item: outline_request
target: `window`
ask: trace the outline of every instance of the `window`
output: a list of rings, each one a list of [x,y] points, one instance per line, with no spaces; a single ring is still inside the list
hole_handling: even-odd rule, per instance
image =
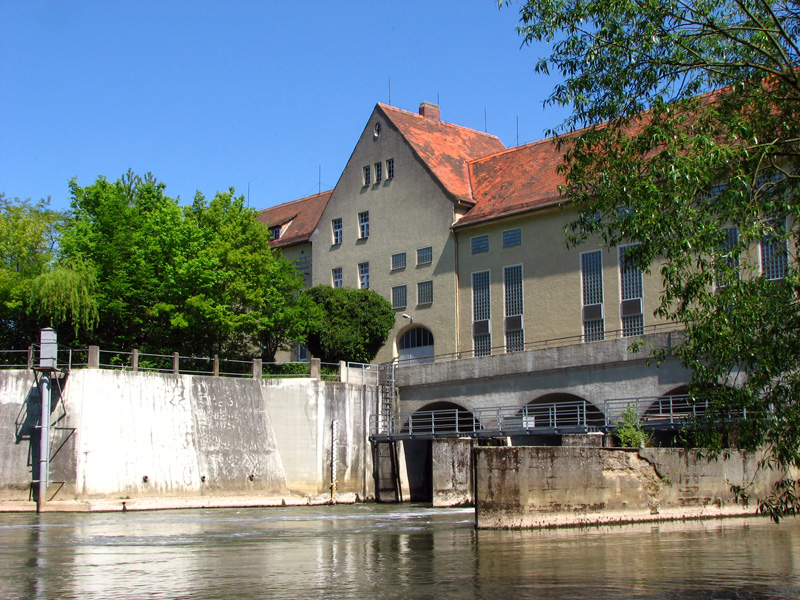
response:
[[[332,219],[332,245],[340,245],[342,242],[342,218]]]
[[[426,265],[432,263],[432,247],[426,247],[417,250],[417,265]]]
[[[489,240],[488,235],[485,235],[472,238],[471,243],[471,250],[472,254],[487,252],[489,251]]]
[[[375,182],[376,184],[381,182],[383,178],[383,166],[381,162],[378,162],[374,164],[375,174]]]
[[[392,287],[392,307],[396,309],[403,308],[407,306],[407,286],[405,285],[398,286]]]
[[[582,294],[583,313],[582,317],[584,337],[584,341],[596,341],[604,339],[603,294],[602,265],[602,257],[601,250],[581,254]]]
[[[621,310],[623,337],[644,335],[644,323],[642,306],[643,288],[643,279],[642,272],[625,259],[626,252],[635,246],[619,247],[620,276],[621,288]]]
[[[307,348],[305,344],[299,343],[296,349],[297,356],[297,360],[301,362],[306,362],[308,359],[308,355]]]
[[[363,212],[358,214],[359,226],[359,239],[365,239],[369,237],[369,212]]]
[[[343,285],[343,275],[342,268],[333,268],[332,271],[332,288],[341,288]]]
[[[737,227],[729,227],[722,230],[726,233],[726,238],[719,249],[723,256],[723,263],[720,268],[717,279],[717,288],[725,288],[728,282],[738,279],[739,275],[738,270],[739,265],[738,254],[734,253],[739,241]]]
[[[489,271],[472,273],[473,307],[473,343],[475,356],[481,356],[491,354],[491,335],[489,326],[490,312],[490,275]]]
[[[406,252],[394,254],[391,257],[391,269],[394,270],[404,269],[406,266]]]
[[[514,230],[503,231],[503,248],[509,247],[521,245],[521,229],[512,229]]]
[[[360,289],[369,289],[369,263],[361,263],[358,265],[359,275],[359,279]]]
[[[363,167],[363,186],[367,186],[371,184],[371,175],[370,166],[368,165]]]
[[[431,304],[433,301],[433,281],[424,281],[417,284],[417,300],[418,304]]]
[[[281,227],[279,226],[275,226],[277,227],[273,227],[269,228],[269,236],[270,240],[276,240],[280,238],[281,232]]]
[[[523,289],[522,264],[504,268],[504,289],[506,352],[520,351],[524,349],[523,308]]]
[[[394,160],[391,158],[386,160],[387,179],[393,179],[394,177]]]
[[[761,265],[761,271],[764,277],[769,280],[777,280],[785,278],[788,266],[787,242],[785,238],[786,230],[784,220],[778,220],[768,224],[769,231],[763,237],[760,245]]]

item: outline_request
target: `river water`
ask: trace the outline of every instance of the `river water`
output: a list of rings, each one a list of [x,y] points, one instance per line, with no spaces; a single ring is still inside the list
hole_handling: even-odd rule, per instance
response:
[[[742,519],[535,531],[475,531],[472,509],[433,509],[425,506],[360,504],[345,506],[297,507],[74,514],[0,514],[0,599],[186,599],[443,598],[629,599],[800,598],[800,519],[789,519],[776,526],[766,519]]]

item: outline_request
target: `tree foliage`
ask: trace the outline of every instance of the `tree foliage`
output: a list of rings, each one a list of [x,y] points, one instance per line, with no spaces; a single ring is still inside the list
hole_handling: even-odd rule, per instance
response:
[[[800,7],[792,0],[531,0],[522,5],[520,31],[526,42],[548,41],[552,52],[537,63],[537,71],[558,70],[563,77],[546,102],[572,106],[572,114],[555,136],[565,154],[563,195],[580,213],[567,231],[570,244],[593,239],[607,245],[635,244],[625,257],[644,270],[657,269],[664,284],[658,316],[685,325],[685,341],[659,357],[678,356],[692,372],[690,394],[710,405],[693,438],[714,450],[731,441],[744,448],[768,447],[771,466],[785,473],[791,467],[800,468],[800,375],[797,362],[800,355],[800,282],[797,265],[800,218],[798,203],[800,119]],[[776,517],[796,511],[797,502],[780,502],[780,493],[764,500],[761,508]]]
[[[159,354],[175,351],[200,356],[217,355],[231,357],[262,355],[272,361],[277,350],[303,338],[314,320],[313,302],[301,294],[304,282],[293,266],[269,247],[268,229],[256,221],[255,214],[233,190],[216,194],[209,202],[199,193],[189,207],[164,195],[165,186],[149,174],[141,177],[129,172],[113,183],[102,177],[89,186],[81,187],[73,180],[70,184],[73,201],[61,236],[59,269],[92,295],[97,305],[97,323],[72,321],[79,340],[114,349],[140,348],[147,352]],[[58,304],[50,306],[52,316],[61,316]]]
[[[371,290],[362,289],[332,288],[328,286],[316,286],[305,293],[322,309],[323,317],[317,328],[310,333],[307,343],[308,348],[312,355],[326,362],[350,361],[364,363],[370,363],[386,340],[395,322],[395,314],[389,302],[383,297]]]

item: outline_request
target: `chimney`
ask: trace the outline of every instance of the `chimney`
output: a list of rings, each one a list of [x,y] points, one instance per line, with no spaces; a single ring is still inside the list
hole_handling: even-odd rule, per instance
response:
[[[419,109],[419,114],[429,121],[436,123],[440,122],[440,109],[438,105],[426,102],[421,102]]]

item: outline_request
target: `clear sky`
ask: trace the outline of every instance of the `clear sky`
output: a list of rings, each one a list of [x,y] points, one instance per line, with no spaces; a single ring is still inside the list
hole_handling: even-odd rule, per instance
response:
[[[53,209],[69,208],[68,180],[76,176],[80,185],[90,185],[100,174],[113,181],[129,169],[140,174],[150,172],[167,185],[166,193],[188,204],[197,190],[209,197],[232,186],[248,197],[251,207],[262,208],[308,195],[334,187],[376,102],[416,112],[421,101],[440,103],[442,120],[495,134],[508,147],[537,140],[566,117],[563,109],[542,106],[557,80],[532,72],[542,49],[523,47],[517,31],[519,4],[499,10],[495,0],[355,0],[294,2],[273,0],[166,0],[0,0],[0,189],[7,197],[52,198]]]

